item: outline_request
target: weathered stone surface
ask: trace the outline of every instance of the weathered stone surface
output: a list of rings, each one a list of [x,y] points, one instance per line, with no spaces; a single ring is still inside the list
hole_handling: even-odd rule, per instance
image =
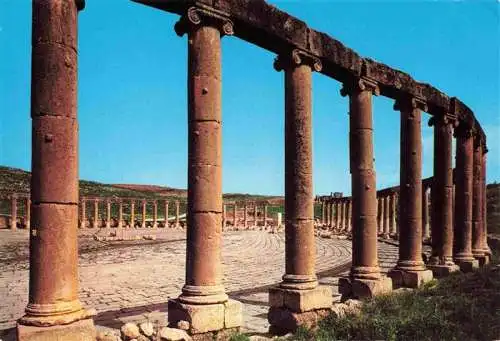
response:
[[[193,339],[184,330],[166,327],[162,327],[159,332],[160,340],[163,341],[190,341]]]
[[[111,331],[98,331],[96,337],[96,341],[121,341],[121,338],[117,335]]]
[[[326,317],[331,313],[331,309],[322,309],[299,313],[290,311],[289,309],[283,308],[270,308],[268,315],[268,320],[270,324],[270,333],[283,334],[290,332],[295,332],[299,326],[310,328],[317,326],[318,322]]]
[[[40,327],[28,326],[17,324],[17,340],[22,341],[96,341],[96,333],[94,327],[93,319],[85,319],[66,325],[61,325],[50,327]]]
[[[154,332],[154,325],[150,322],[144,322],[146,323],[141,323],[139,326],[139,328],[142,334],[148,337],[152,336]]]
[[[405,288],[418,288],[423,284],[432,280],[433,278],[433,272],[430,270],[412,271],[408,271],[400,270],[396,268],[391,270],[388,274],[388,277],[392,278],[393,288],[407,287]]]
[[[438,278],[447,276],[452,273],[460,270],[460,267],[457,265],[452,263],[450,264],[429,264],[428,263],[427,268],[432,271],[434,277]]]
[[[122,338],[126,341],[139,337],[141,335],[140,332],[139,328],[136,324],[132,323],[127,323],[121,327],[121,332]]]
[[[232,299],[228,299],[228,301],[224,303],[224,328],[238,328],[243,326],[243,307],[241,302]]]
[[[332,307],[332,293],[331,288],[324,286],[320,286],[307,290],[293,290],[285,289],[278,287],[269,289],[269,301],[271,307],[281,308],[285,308],[295,312],[303,312],[320,309],[327,309]]]
[[[207,332],[220,330],[224,328],[225,318],[225,309],[224,304],[213,304],[199,305],[185,304],[181,303],[177,300],[168,300],[168,317],[169,325],[174,326],[178,323],[177,322],[182,320],[190,322],[190,326],[189,333],[192,334],[206,333]]]

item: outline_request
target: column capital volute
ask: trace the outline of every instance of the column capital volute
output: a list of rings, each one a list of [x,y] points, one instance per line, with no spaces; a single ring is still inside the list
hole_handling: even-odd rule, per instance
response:
[[[370,91],[376,96],[380,95],[380,89],[377,82],[369,77],[352,77],[346,81],[344,81],[343,86],[340,91],[341,96],[346,97],[344,96],[351,95],[356,92]]]
[[[451,115],[447,113],[442,113],[440,114],[436,114],[429,119],[428,124],[429,126],[433,126],[437,124],[444,125],[450,125],[454,128],[458,127],[459,122],[456,117]]]
[[[305,51],[298,49],[292,49],[291,51],[284,53],[279,54],[275,59],[273,65],[276,71],[280,71],[293,68],[302,65],[306,65],[310,66],[313,71],[320,72],[322,69],[322,64],[321,60],[317,57]]]
[[[178,36],[183,36],[184,34],[201,26],[209,26],[217,28],[220,31],[221,35],[234,35],[234,27],[233,23],[224,12],[220,12],[212,8],[198,7],[200,5],[189,7],[185,13],[177,22],[173,28]]]
[[[413,96],[401,96],[396,99],[394,104],[393,109],[397,111],[408,111],[416,109],[419,109],[425,112],[429,111],[428,110],[428,107],[426,102],[424,99]]]
[[[454,130],[454,137],[461,137],[466,139],[471,138],[475,135],[475,129],[465,122],[464,121],[460,121]]]

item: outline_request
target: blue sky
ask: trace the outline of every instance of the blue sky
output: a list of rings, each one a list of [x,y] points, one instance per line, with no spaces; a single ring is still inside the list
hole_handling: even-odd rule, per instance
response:
[[[173,28],[178,16],[123,0],[87,0],[87,7],[79,16],[79,70],[80,178],[102,182],[154,184],[185,188],[187,184],[187,114],[186,109],[187,37],[176,37]],[[487,134],[490,148],[487,174],[489,182],[500,180],[499,29],[500,2],[492,1],[304,1],[269,1],[306,22],[313,28],[326,32],[361,54],[410,73],[415,79],[431,83],[449,95],[458,97],[473,109]],[[233,37],[224,37],[223,45],[223,191],[282,195],[284,186],[284,93],[283,74],[273,70],[273,54]],[[31,0],[0,0],[0,165],[30,169],[31,151],[31,124],[29,115],[30,77]],[[350,178],[348,166],[348,101],[339,95],[340,83],[316,73],[313,77],[313,121],[314,188],[317,195],[339,190],[350,194]],[[399,114],[392,109],[393,100],[377,96],[374,100],[375,153],[378,189],[399,183]],[[432,176],[432,129],[426,126],[428,115],[424,114],[422,134],[424,155],[423,176]]]

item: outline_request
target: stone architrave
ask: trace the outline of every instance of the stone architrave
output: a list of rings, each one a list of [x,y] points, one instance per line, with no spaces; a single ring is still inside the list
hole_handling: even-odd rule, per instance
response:
[[[17,195],[15,194],[14,193],[11,197],[11,212],[10,227],[12,230],[16,230],[17,228],[17,210],[18,212],[17,205]]]
[[[78,295],[78,202],[79,198],[78,177],[77,73],[77,24],[78,10],[83,9],[84,1],[65,1],[48,0],[32,2],[32,48],[31,71],[32,165],[31,192],[32,210],[30,238],[29,293],[25,315],[17,322],[17,341],[61,340],[84,341],[94,341],[96,337],[91,311],[82,308]]]
[[[462,123],[455,129],[456,143],[456,148],[455,185],[456,189],[455,196],[455,206],[453,250],[453,258],[456,264],[459,265],[461,270],[465,272],[471,271],[478,267],[479,263],[474,257],[472,251],[472,217],[473,167],[473,130]]]
[[[130,202],[130,211],[129,224],[129,228],[135,228],[135,200],[132,199]]]
[[[400,161],[400,193],[399,210],[400,214],[399,255],[396,267],[389,272],[388,276],[392,278],[394,287],[407,287],[416,288],[429,281],[434,277],[432,271],[426,269],[422,256],[422,155],[421,120],[421,110],[427,110],[425,103],[414,98],[404,98],[396,101],[395,110],[400,110],[401,114]]]
[[[320,61],[295,49],[290,55],[282,55],[278,57],[275,63],[276,70],[285,70],[285,256],[285,273],[282,278],[282,282],[276,287],[269,289],[269,299],[270,309],[268,315],[271,332],[283,332],[294,331],[299,324],[307,323],[307,316],[315,316],[316,320],[318,315],[324,314],[332,307],[332,290],[328,287],[318,285],[315,270],[314,206],[312,162],[312,141],[311,130],[312,122],[311,99],[312,67],[317,71],[321,66]]]
[[[81,228],[85,228],[86,226],[87,219],[86,212],[86,200],[83,198],[81,201],[81,214],[79,227]]]
[[[433,117],[429,123],[434,126],[434,176],[432,186],[432,212],[431,227],[432,253],[427,267],[432,270],[435,277],[440,277],[460,269],[453,261],[453,253],[452,255],[453,241],[452,210],[453,181],[452,168],[452,134],[455,121],[442,113]]]
[[[348,277],[339,278],[339,291],[344,298],[351,297],[362,298],[392,291],[392,283],[391,279],[381,274],[378,262],[377,247],[377,202],[376,177],[374,167],[373,148],[372,93],[378,94],[378,88],[376,83],[366,78],[357,78],[346,82],[341,92],[342,96],[349,95],[350,147],[350,167],[352,186],[352,225],[352,266]]]
[[[180,321],[190,321],[188,332],[192,334],[209,334],[195,339],[211,339],[224,329],[238,330],[242,324],[242,306],[240,302],[228,299],[222,281],[221,247],[222,237],[222,211],[223,207],[222,184],[222,136],[221,93],[221,34],[228,34],[232,32],[232,22],[222,19],[220,15],[192,6],[176,25],[176,30],[178,34],[188,33],[188,181],[186,276],[181,295],[176,299],[168,301],[168,322],[175,326]]]

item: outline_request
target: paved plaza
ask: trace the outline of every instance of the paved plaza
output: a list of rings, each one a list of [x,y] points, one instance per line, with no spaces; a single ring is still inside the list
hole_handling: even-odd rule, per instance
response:
[[[157,240],[110,242],[95,241],[91,233],[79,237],[80,298],[83,304],[97,310],[96,326],[118,328],[125,322],[151,320],[164,325],[167,310],[166,299],[178,296],[184,281],[186,242],[185,231],[173,229],[159,229],[154,232],[157,236]],[[225,286],[229,296],[244,303],[244,330],[248,332],[263,333],[267,331],[267,287],[279,282],[284,272],[285,255],[284,233],[275,234],[263,231],[224,232],[222,254]],[[28,231],[0,230],[0,331],[14,327],[16,319],[23,315],[23,311],[27,303],[29,262],[28,257]],[[320,283],[331,286],[335,295],[334,299],[338,300],[337,289],[338,276],[348,273],[351,259],[351,240],[316,238],[317,249],[316,266]],[[397,247],[383,242],[379,246],[380,265],[386,273],[397,261]]]

